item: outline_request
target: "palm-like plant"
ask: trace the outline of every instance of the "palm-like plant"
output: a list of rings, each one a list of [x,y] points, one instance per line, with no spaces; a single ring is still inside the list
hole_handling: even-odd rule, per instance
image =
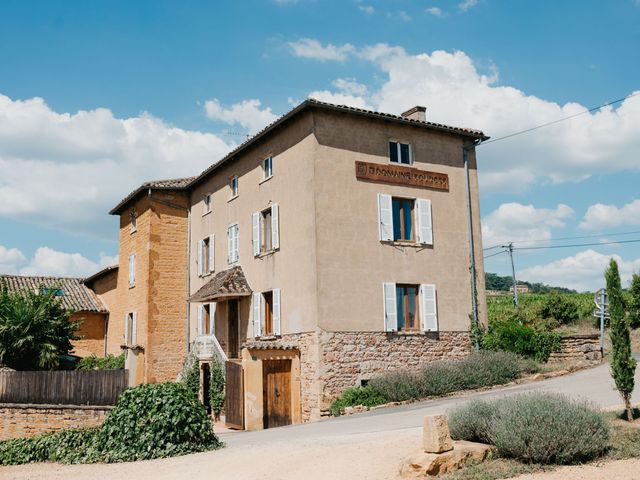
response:
[[[17,292],[8,290],[4,284],[0,283],[0,364],[18,370],[56,369],[59,365],[61,356],[70,354],[72,347],[71,341],[79,338],[75,334],[82,322],[73,322],[69,320],[71,313],[63,308],[59,299],[55,297],[54,289],[40,290],[36,293],[28,290]]]

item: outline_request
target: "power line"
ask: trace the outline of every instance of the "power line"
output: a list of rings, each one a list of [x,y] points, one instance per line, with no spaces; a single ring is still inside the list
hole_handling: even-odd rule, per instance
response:
[[[506,250],[502,250],[502,251],[485,256],[482,258],[486,259],[502,254],[506,252]]]
[[[629,235],[640,234],[640,230],[635,231],[624,232],[610,233],[604,233],[594,234],[579,236],[561,237],[545,239],[519,240],[513,240],[512,242],[515,244],[520,244],[524,243],[526,244],[542,242],[553,242],[567,240],[572,240],[590,238],[605,238],[619,236]],[[498,244],[489,247],[483,248],[483,251],[491,250],[496,248],[500,248],[505,246],[505,242]]]
[[[513,249],[515,250],[537,250],[544,249],[567,248],[573,247],[592,246],[619,244],[636,243],[640,242],[640,239],[634,239],[632,240],[625,240],[605,242],[585,243],[579,244],[557,245],[526,247],[519,247]]]
[[[592,108],[575,114],[529,128],[500,137],[479,143],[477,147],[485,145],[510,138],[519,135],[540,129],[549,126],[589,113],[600,109],[623,101],[630,98],[640,95],[640,91],[627,96]]]

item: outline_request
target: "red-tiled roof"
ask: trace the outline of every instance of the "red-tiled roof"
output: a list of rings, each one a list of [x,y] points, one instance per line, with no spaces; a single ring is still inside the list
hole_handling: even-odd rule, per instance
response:
[[[200,302],[213,300],[226,297],[237,296],[246,296],[252,293],[242,269],[239,265],[217,273],[210,280],[188,299],[192,302]]]
[[[109,213],[112,215],[118,214],[123,207],[140,193],[148,189],[159,190],[182,190],[189,186],[189,184],[197,177],[185,177],[182,178],[158,180],[145,182],[119,202]]]
[[[4,283],[10,291],[18,292],[23,291],[37,292],[44,288],[61,290],[62,295],[58,296],[64,308],[76,312],[91,312],[106,313],[107,309],[94,292],[83,284],[83,278],[32,276],[0,275],[0,283]]]

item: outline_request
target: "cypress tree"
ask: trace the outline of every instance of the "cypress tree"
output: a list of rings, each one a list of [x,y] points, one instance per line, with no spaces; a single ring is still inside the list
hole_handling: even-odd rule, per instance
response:
[[[213,362],[211,366],[211,371],[210,392],[209,390],[211,408],[214,415],[214,421],[220,421],[220,415],[224,408],[225,398],[224,386],[225,388],[224,367],[222,362],[216,359]]]
[[[629,287],[630,301],[628,307],[630,326],[632,328],[636,328],[640,327],[640,274],[633,274],[630,289]]]
[[[613,348],[611,366],[611,373],[617,389],[623,398],[628,421],[633,421],[633,414],[630,401],[634,386],[634,375],[637,361],[632,357],[629,321],[625,313],[625,308],[617,262],[612,258],[609,267],[605,273],[606,287],[608,297],[610,320],[610,336]]]

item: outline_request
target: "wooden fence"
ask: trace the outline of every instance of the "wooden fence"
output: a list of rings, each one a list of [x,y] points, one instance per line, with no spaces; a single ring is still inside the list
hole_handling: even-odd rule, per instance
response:
[[[0,403],[72,405],[114,405],[120,395],[128,386],[128,370],[96,370],[94,371],[16,371],[0,372]]]

